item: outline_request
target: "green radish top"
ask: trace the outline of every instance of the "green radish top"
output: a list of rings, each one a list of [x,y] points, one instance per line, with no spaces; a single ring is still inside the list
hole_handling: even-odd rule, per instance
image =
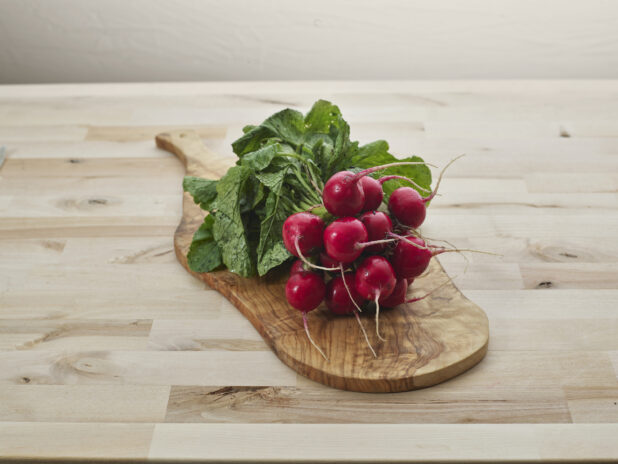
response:
[[[217,181],[185,176],[183,186],[200,206],[210,213],[195,234],[188,255],[188,264],[195,272],[207,272],[224,267],[242,276],[262,275],[293,258],[283,242],[282,229],[286,217],[299,212],[310,212],[327,220],[332,218],[322,204],[322,191],[327,180],[337,172],[346,170],[355,173],[374,167],[397,162],[423,162],[421,158],[415,156],[399,159],[390,154],[387,142],[381,140],[362,145],[350,139],[350,127],[343,118],[338,107],[325,100],[318,100],[306,115],[290,108],[273,114],[258,126],[246,126],[241,137],[231,144],[238,158],[235,166],[229,169],[224,177]],[[391,176],[383,185],[385,203],[396,188],[411,183],[396,176],[411,179],[425,196],[431,185],[431,173],[428,167],[422,164],[397,165],[369,174],[375,178]]]

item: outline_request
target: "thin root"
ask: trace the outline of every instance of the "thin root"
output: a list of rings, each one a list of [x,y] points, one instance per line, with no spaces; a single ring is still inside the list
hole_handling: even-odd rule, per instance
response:
[[[340,263],[340,267],[339,268],[341,272],[341,276],[345,287],[347,292],[350,299],[353,303],[358,311],[361,312],[363,311],[354,299],[348,286],[345,278],[345,274],[343,266],[343,263]]]
[[[450,161],[447,164],[442,170],[439,175],[439,177],[435,187],[432,192],[429,196],[424,198],[423,200],[425,203],[431,201],[436,195],[438,191],[443,175],[447,168],[451,165],[456,161],[464,156],[465,156],[465,153],[454,158]]]
[[[312,268],[328,271],[336,271],[340,268],[328,268],[316,265],[307,260],[302,253],[299,246],[299,236],[296,236],[295,241],[295,247],[298,254],[298,257],[307,265]]]
[[[458,248],[448,240],[430,238],[422,236],[420,233],[416,232],[417,236],[425,241],[430,240],[430,241],[434,241],[443,242],[450,246],[454,249],[456,250]],[[462,274],[466,274],[470,265],[470,261],[468,257],[463,253],[459,253],[461,257],[465,260],[465,266]]]
[[[375,359],[376,357],[377,359],[377,355],[368,338],[368,336],[363,324],[357,311],[353,311],[354,314],[364,336],[366,342],[372,353]]]
[[[312,345],[316,348],[326,361],[330,361],[329,360],[324,353],[320,348],[314,341],[311,336],[309,331],[306,313],[302,313],[304,328],[308,338]]]
[[[376,333],[378,337],[381,341],[386,341],[386,339],[381,336],[379,330],[379,312],[380,308],[379,301],[379,294],[377,294],[375,298],[376,310],[375,323],[376,321]]]
[[[458,276],[456,276],[452,278],[450,277],[445,281],[441,284],[430,291],[421,297],[411,298],[413,299],[407,300],[406,299],[405,303],[411,303],[419,301],[424,299],[432,294],[449,283],[452,282],[453,279],[457,277]]]
[[[446,248],[433,245],[429,245],[430,248],[436,248],[440,250],[434,252],[434,254],[439,254],[449,252],[458,252],[456,253],[465,252],[471,252],[496,256],[503,257],[503,255],[498,253],[472,249],[446,249]]]

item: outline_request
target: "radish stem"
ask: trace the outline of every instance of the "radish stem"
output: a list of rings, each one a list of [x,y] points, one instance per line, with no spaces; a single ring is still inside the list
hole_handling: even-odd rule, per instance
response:
[[[390,167],[400,166],[407,165],[425,165],[434,167],[436,166],[425,162],[395,162],[379,166],[375,166],[356,173],[352,179],[353,182],[355,182],[362,177],[377,171],[389,168]]]
[[[357,249],[362,248],[368,247],[369,246],[381,244],[386,243],[391,243],[395,241],[395,239],[384,239],[382,240],[378,240],[366,242],[358,243],[357,242],[356,247]]]
[[[417,248],[427,250],[429,249],[428,246],[423,246],[416,243],[410,240],[403,236],[396,234],[392,232],[389,232],[389,236],[391,236],[395,238],[403,241]]]
[[[403,180],[408,182],[415,186],[418,189],[431,194],[431,190],[426,189],[422,187],[415,182],[413,180],[403,176],[397,175],[388,175],[390,176],[385,176],[378,179],[379,184],[383,184],[386,182],[390,180],[397,179]]]

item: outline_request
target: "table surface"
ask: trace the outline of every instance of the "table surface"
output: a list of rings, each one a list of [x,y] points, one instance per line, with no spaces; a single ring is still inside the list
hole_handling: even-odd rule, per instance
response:
[[[332,460],[514,460],[618,459],[618,81],[319,82],[0,86],[0,144],[5,146],[5,160],[0,169],[0,456],[5,457],[62,458]],[[384,137],[397,155],[417,153],[439,166],[460,153],[468,154],[448,171],[440,197],[433,203],[424,229],[427,236],[446,239],[461,247],[499,252],[503,258],[469,253],[470,267],[464,275],[465,260],[453,253],[440,259],[466,296],[486,310],[490,323],[490,346],[486,359],[463,375],[426,390],[394,394],[362,394],[335,390],[307,380],[282,364],[232,304],[181,269],[172,250],[172,235],[180,217],[182,166],[172,155],[155,149],[153,135],[168,128],[195,128],[208,147],[233,159],[230,143],[247,123],[256,123],[284,106],[306,111],[318,97],[337,102],[351,126],[353,138],[365,142]]]

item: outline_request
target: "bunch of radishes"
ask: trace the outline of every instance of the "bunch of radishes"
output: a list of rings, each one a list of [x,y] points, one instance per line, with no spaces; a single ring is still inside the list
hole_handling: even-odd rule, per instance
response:
[[[379,307],[391,308],[407,302],[416,301],[425,297],[406,300],[408,286],[426,270],[432,257],[447,251],[457,251],[428,244],[420,235],[417,229],[425,220],[427,203],[435,197],[442,175],[433,191],[423,198],[413,187],[401,187],[393,191],[388,200],[388,208],[382,208],[383,194],[382,183],[395,177],[405,179],[400,176],[388,176],[376,180],[368,174],[396,165],[424,163],[405,162],[373,167],[357,173],[346,171],[336,173],[325,183],[322,195],[323,205],[334,218],[328,224],[320,217],[309,212],[301,212],[289,216],[284,223],[282,233],[286,249],[299,259],[292,266],[286,288],[287,302],[303,314],[304,327],[311,343],[327,358],[310,336],[306,315],[324,301],[331,312],[338,315],[355,314],[368,345],[375,355],[358,314],[371,301],[375,306],[376,334],[382,340],[379,329]]]

